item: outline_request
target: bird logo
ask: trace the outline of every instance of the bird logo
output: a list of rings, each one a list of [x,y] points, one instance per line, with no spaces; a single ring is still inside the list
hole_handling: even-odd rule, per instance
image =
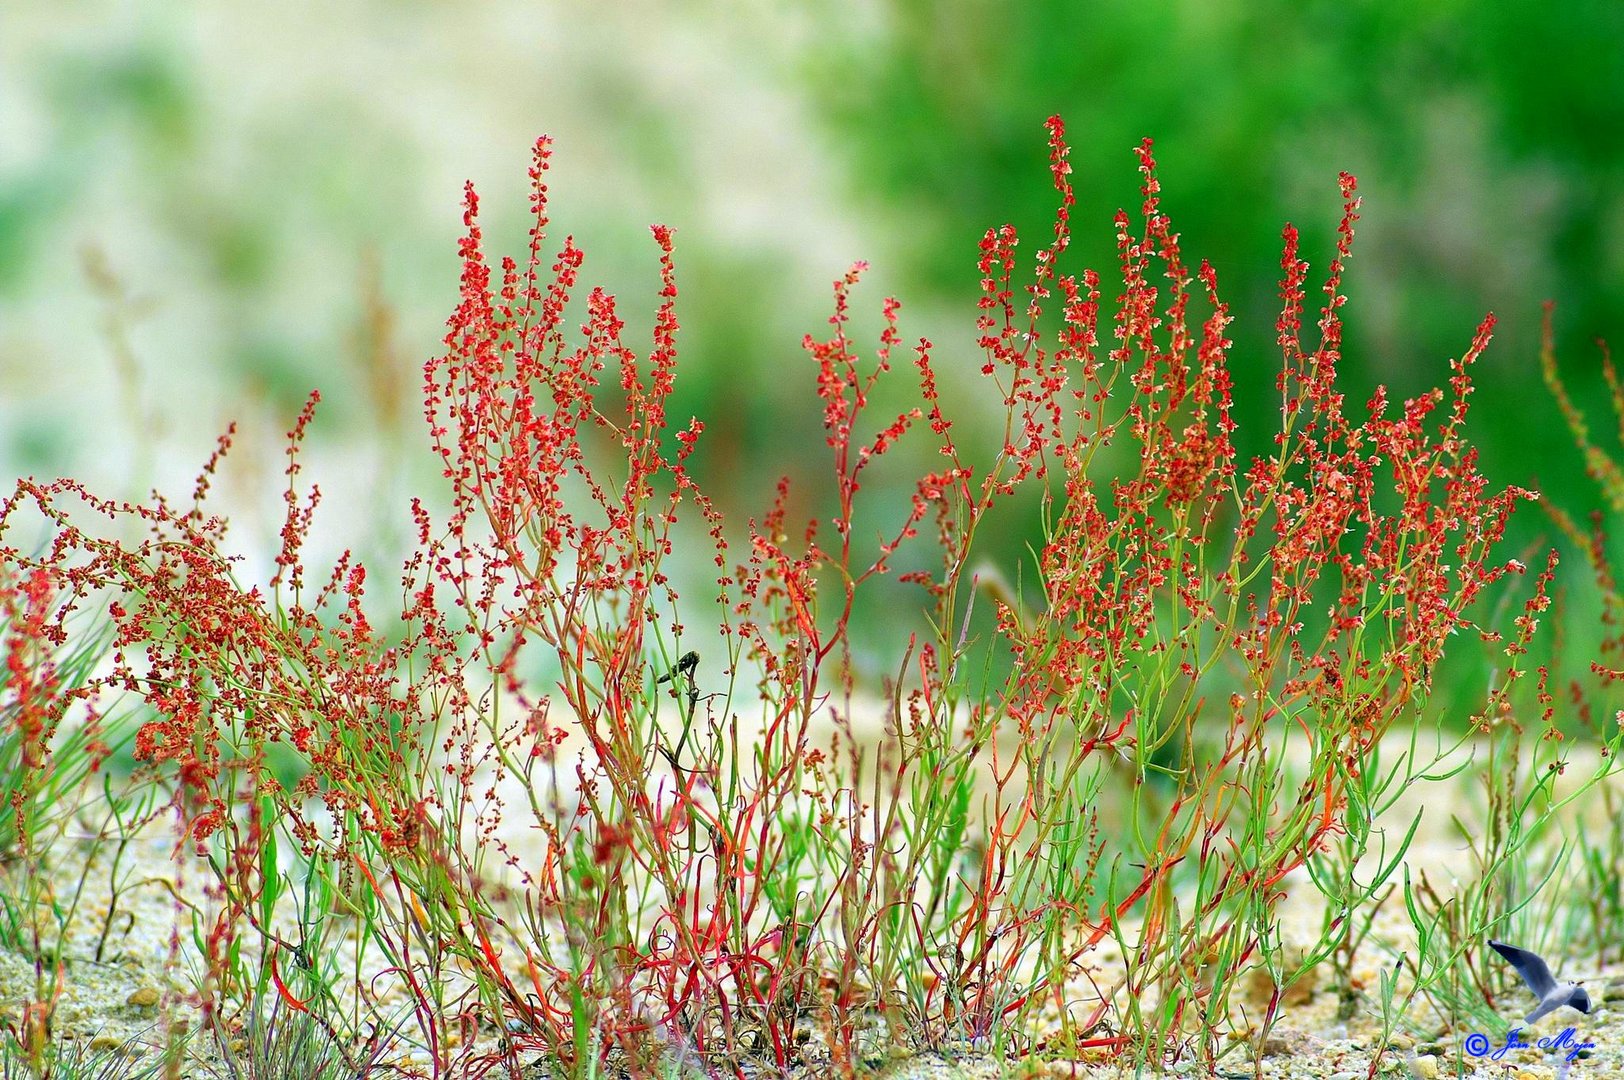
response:
[[[1515,968],[1539,1002],[1536,1008],[1525,1017],[1525,1024],[1531,1025],[1544,1016],[1564,1006],[1568,1006],[1588,1015],[1592,1006],[1588,993],[1576,982],[1558,983],[1552,975],[1548,965],[1541,957],[1529,951],[1502,942],[1490,940],[1489,944]]]

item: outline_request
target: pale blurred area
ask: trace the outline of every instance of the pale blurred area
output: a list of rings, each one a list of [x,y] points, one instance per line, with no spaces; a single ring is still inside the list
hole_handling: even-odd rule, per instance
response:
[[[229,420],[242,425],[228,475],[265,494],[257,511],[244,503],[242,484],[221,483],[224,502],[262,535],[278,525],[282,436],[312,387],[323,393],[304,476],[324,488],[327,519],[361,512],[404,525],[407,491],[437,483],[418,404],[422,363],[437,350],[456,298],[463,181],[478,185],[489,257],[523,250],[532,141],[543,132],[555,138],[550,253],[571,232],[588,254],[580,295],[597,282],[620,295],[631,343],[645,344],[658,280],[650,222],[676,226],[684,372],[727,393],[724,408],[812,399],[799,338],[825,327],[832,281],[856,258],[880,258],[886,239],[851,210],[845,163],[817,133],[791,63],[800,38],[812,31],[776,5],[341,3],[9,3],[0,18],[0,474],[77,477],[104,494],[134,498],[154,486],[181,497]],[[862,33],[862,10],[852,6],[847,30]]]
[[[303,476],[327,495],[315,529],[320,553],[353,547],[388,566],[401,545],[410,495],[435,499],[439,483],[418,406],[422,364],[437,351],[456,298],[463,181],[478,184],[489,256],[523,251],[531,144],[542,133],[555,137],[550,254],[571,233],[588,254],[578,299],[595,283],[618,295],[629,343],[645,348],[658,278],[651,222],[676,227],[681,356],[673,422],[698,414],[708,427],[692,466],[737,525],[765,510],[780,472],[797,475],[792,520],[829,514],[827,453],[802,336],[827,334],[831,282],[860,258],[874,267],[853,303],[855,336],[869,356],[884,295],[904,300],[894,395],[877,403],[872,432],[910,401],[912,342],[930,336],[954,433],[980,469],[1001,444],[1001,395],[975,377],[976,244],[984,229],[1012,221],[1022,232],[1020,283],[1055,220],[1042,121],[1066,116],[1078,199],[1065,271],[1101,270],[1105,349],[1117,292],[1114,209],[1140,206],[1134,146],[1154,136],[1167,212],[1191,266],[1210,257],[1231,310],[1237,417],[1248,453],[1273,445],[1280,225],[1297,222],[1316,287],[1335,244],[1338,170],[1357,172],[1366,204],[1347,284],[1344,384],[1355,417],[1379,381],[1400,401],[1442,384],[1486,310],[1502,320],[1479,370],[1470,432],[1495,483],[1535,483],[1580,516],[1596,495],[1538,372],[1540,302],[1556,298],[1561,353],[1576,399],[1610,428],[1594,339],[1624,332],[1624,16],[1616,0],[1515,0],[1474,8],[1189,0],[1040,0],[1004,5],[978,0],[728,0],[716,3],[0,0],[0,477],[74,475],[105,496],[140,497],[155,486],[181,500],[227,422],[240,421],[239,443],[215,489],[246,554],[268,558],[281,520],[282,438],[310,390],[323,392]],[[865,481],[871,536],[905,516],[911,478],[940,464],[927,438],[902,443]],[[1034,498],[983,544],[1011,581],[1040,537]],[[1550,542],[1544,518],[1529,512],[1512,524],[1516,549]],[[896,594],[880,594],[874,633],[893,637]],[[1134,464],[1125,447],[1103,472]]]

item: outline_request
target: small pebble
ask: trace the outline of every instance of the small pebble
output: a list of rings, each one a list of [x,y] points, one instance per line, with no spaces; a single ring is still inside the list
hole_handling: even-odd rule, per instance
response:
[[[123,1045],[123,1041],[111,1035],[101,1034],[93,1037],[90,1042],[90,1049],[94,1052],[101,1052],[117,1050]]]
[[[1422,1080],[1435,1080],[1440,1074],[1437,1058],[1430,1054],[1416,1056],[1411,1063],[1411,1068],[1414,1074]]]
[[[143,986],[130,994],[126,1001],[127,1005],[144,1008],[154,1006],[159,1002],[160,994],[156,988],[151,986]]]

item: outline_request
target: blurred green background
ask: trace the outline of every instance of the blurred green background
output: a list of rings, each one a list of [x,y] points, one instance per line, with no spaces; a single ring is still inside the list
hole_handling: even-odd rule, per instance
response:
[[[1537,371],[1540,301],[1556,299],[1559,348],[1575,397],[1609,430],[1594,338],[1624,339],[1624,7],[1615,0],[1340,4],[1156,0],[593,4],[339,0],[279,4],[12,0],[0,15],[0,458],[11,473],[76,474],[110,495],[184,487],[229,418],[244,423],[235,494],[249,550],[277,528],[281,435],[312,386],[324,392],[308,472],[330,495],[318,543],[385,548],[399,539],[407,494],[436,484],[415,403],[423,360],[435,352],[456,296],[461,181],[479,185],[492,251],[518,251],[524,239],[527,154],[536,134],[555,136],[554,237],[573,232],[589,256],[584,277],[619,294],[633,340],[646,340],[657,280],[649,222],[677,227],[682,360],[676,411],[708,422],[698,469],[727,508],[759,515],[780,472],[801,473],[814,511],[823,444],[801,335],[825,331],[832,280],[857,258],[875,266],[856,303],[866,332],[886,292],[902,298],[904,334],[929,336],[963,431],[999,413],[974,375],[975,244],[987,226],[1015,222],[1029,254],[1049,232],[1053,207],[1041,122],[1056,111],[1068,120],[1078,201],[1069,270],[1114,271],[1111,213],[1138,202],[1133,145],[1155,138],[1168,211],[1190,260],[1211,259],[1233,309],[1238,413],[1261,451],[1271,422],[1280,226],[1294,220],[1319,277],[1338,221],[1337,171],[1357,173],[1365,203],[1348,284],[1346,389],[1356,405],[1381,381],[1400,399],[1440,383],[1488,309],[1501,327],[1480,369],[1471,426],[1493,479],[1535,483],[1575,511],[1597,502]],[[1515,543],[1531,544],[1550,527],[1529,509]],[[1016,559],[1032,528],[1002,535],[1001,559]]]

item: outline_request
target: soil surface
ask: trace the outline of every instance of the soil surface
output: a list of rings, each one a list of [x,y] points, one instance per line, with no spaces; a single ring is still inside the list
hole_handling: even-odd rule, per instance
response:
[[[131,842],[123,854],[124,883],[113,906],[106,850],[80,881],[83,862],[56,857],[55,897],[60,906],[81,895],[62,952],[68,959],[52,1023],[52,1037],[149,1061],[167,1021],[192,1019],[185,998],[196,962],[186,904],[202,904],[202,880],[178,874],[170,836],[154,835]],[[1496,1003],[1501,1023],[1492,1031],[1446,1030],[1419,998],[1406,1026],[1389,1038],[1378,1075],[1513,1080],[1624,1076],[1624,965],[1586,966],[1584,957],[1552,958],[1560,976],[1584,978],[1595,1006],[1589,1016],[1561,1008],[1522,1034],[1528,1047],[1504,1051],[1508,1031],[1534,1003],[1522,988]],[[1338,1019],[1339,996],[1329,985],[1330,971],[1324,964],[1285,991],[1280,1017],[1266,1034],[1239,1020],[1225,1039],[1234,1048],[1219,1061],[1219,1076],[1350,1080],[1367,1075],[1381,1040],[1376,1003],[1362,1000],[1349,1020]],[[965,1045],[924,1054],[908,1047],[876,1048],[870,1056],[870,1075],[890,1080],[979,1080],[1000,1077],[1117,1077],[1133,1071],[1106,1059],[1001,1064]],[[1442,814],[1433,814],[1405,861],[1414,875],[1424,870],[1435,884],[1468,877],[1471,852]],[[1355,981],[1371,988],[1414,939],[1400,896],[1396,894],[1383,908],[1352,969]],[[53,974],[49,963],[37,965],[22,953],[0,949],[0,1023],[21,1025],[28,1003],[52,991]],[[1287,950],[1307,948],[1321,923],[1321,900],[1300,871],[1279,914]],[[1234,995],[1247,1016],[1262,1017],[1273,987],[1261,971]],[[1110,986],[1122,968],[1109,943],[1088,958],[1100,985]],[[1450,809],[1465,816],[1480,800],[1467,781]],[[388,1060],[405,1067],[426,1065],[427,1056],[405,1048]],[[1174,1076],[1209,1076],[1204,1065],[1184,1061],[1167,1070]],[[814,1061],[791,1075],[808,1079],[831,1074]],[[211,1076],[208,1064],[193,1061],[183,1075]],[[1575,1043],[1590,1043],[1579,1059],[1566,1060]],[[359,928],[351,926],[344,940],[353,946]],[[526,1080],[543,1080],[547,1074],[535,1068]],[[751,1077],[776,1075],[752,1066]],[[1435,789],[1418,798],[1438,803]]]

